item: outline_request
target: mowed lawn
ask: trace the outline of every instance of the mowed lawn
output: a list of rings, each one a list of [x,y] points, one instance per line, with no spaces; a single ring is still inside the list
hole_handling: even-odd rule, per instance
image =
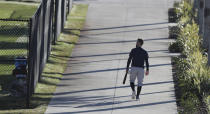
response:
[[[8,88],[11,81],[15,78],[11,75],[14,68],[14,58],[18,56],[26,56],[27,52],[27,44],[28,26],[27,22],[9,21],[4,21],[0,20],[0,104],[4,102],[1,101],[6,99],[4,99],[8,94]],[[0,0],[0,19],[27,19],[33,16],[38,6],[37,4],[33,5],[21,4],[17,2],[12,3],[2,2]],[[1,105],[0,108],[1,110]]]
[[[22,4],[17,2],[11,3],[1,2],[0,0],[0,18],[6,18],[21,19],[27,19],[31,17],[35,12],[38,6],[37,4],[31,5],[32,4],[26,5],[28,4]]]

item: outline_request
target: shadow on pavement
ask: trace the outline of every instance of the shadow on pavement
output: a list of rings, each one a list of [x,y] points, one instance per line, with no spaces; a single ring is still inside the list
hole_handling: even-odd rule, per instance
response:
[[[116,87],[112,87],[102,88],[92,89],[86,90],[74,91],[66,92],[56,93],[53,95],[59,95],[72,94],[85,92],[96,91],[100,91],[112,89],[125,88],[131,87],[129,86],[118,86]],[[143,84],[143,86],[155,85],[162,84],[173,83],[173,81],[165,81],[161,82],[156,82]]]
[[[78,43],[75,45],[88,45],[101,44],[106,44],[119,43],[125,43],[136,42],[136,40],[119,40],[121,41],[117,41],[103,42],[96,42],[82,43]],[[144,39],[145,43],[146,41],[150,41],[163,40],[167,40],[170,38],[154,38],[150,39]]]
[[[153,30],[166,29],[169,27],[158,27],[158,28],[144,29],[132,30],[128,30],[124,31],[126,30],[114,32],[108,32],[100,33],[90,34],[80,35],[80,37],[96,36],[101,35],[114,34],[124,33],[135,32],[146,31]]]
[[[129,59],[120,58],[122,59],[118,58],[120,59],[110,59],[98,60],[94,61],[82,62],[72,62],[72,59],[71,62],[68,67],[71,67],[75,65],[84,64],[91,63],[104,62],[117,61],[121,60],[121,61],[125,60],[125,61]],[[148,58],[162,58],[166,57],[167,58],[172,56],[152,56]]]
[[[75,56],[69,57],[72,58],[79,58],[86,57],[84,58],[88,57],[92,57],[105,56],[118,55],[130,54],[128,53],[130,52],[122,52],[120,53],[112,53],[102,54],[88,55]],[[168,52],[168,50],[154,50],[150,51],[146,51],[149,53],[160,52]],[[59,55],[58,54],[58,56],[59,56]]]
[[[124,70],[127,68],[124,67],[122,68],[115,68],[109,69],[95,70],[91,71],[79,72],[72,73],[68,73],[62,74],[65,76],[78,75],[83,74],[94,73],[103,72],[107,72],[120,70]],[[155,65],[150,65],[150,67],[154,67],[163,66],[167,66],[172,64],[157,64]]]
[[[122,109],[133,108],[142,107],[154,105],[167,104],[176,102],[176,100],[170,100],[166,101],[154,102],[152,103],[142,104],[127,106],[123,106],[111,108],[106,108],[93,110],[81,111],[70,112],[60,113],[59,114],[70,114],[68,113],[75,114],[82,113],[95,112],[99,112],[100,113],[102,111],[106,111],[115,110]],[[52,113],[54,114],[58,114],[59,113]],[[126,100],[125,102],[127,102]]]
[[[134,25],[122,26],[111,27],[101,28],[89,29],[85,29],[81,31],[89,31],[102,30],[113,29],[126,28],[134,27],[143,26],[155,25],[168,24],[168,22],[158,22],[160,23],[156,23],[144,24],[138,24]]]

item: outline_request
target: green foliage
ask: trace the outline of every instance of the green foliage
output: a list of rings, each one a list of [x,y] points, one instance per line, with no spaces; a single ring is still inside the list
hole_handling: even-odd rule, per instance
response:
[[[178,34],[178,39],[177,37],[176,42],[170,45],[169,50],[174,49],[178,49],[181,51],[182,57],[178,58],[177,57],[175,61],[176,71],[176,76],[178,88],[180,93],[178,94],[180,95],[178,100],[181,108],[180,113],[186,114],[197,113],[208,113],[209,101],[210,91],[210,68],[206,65],[207,63],[207,57],[203,54],[203,50],[201,47],[201,39],[198,33],[199,33],[199,28],[197,24],[195,22],[195,14],[192,9],[192,5],[190,4],[189,0],[183,0],[183,1],[179,3],[175,3],[174,6],[176,9],[177,17],[179,18],[178,22],[178,26],[180,30]]]
[[[189,92],[187,93],[185,93],[182,97],[180,103],[183,107],[181,108],[180,113],[183,114],[194,114],[199,113],[199,110],[196,108],[194,107],[198,107],[199,101],[195,95]]]
[[[174,8],[170,8],[168,12],[169,16],[169,22],[179,22],[181,24],[187,24],[184,22],[188,22],[192,21],[192,20],[196,15],[197,14],[193,12],[193,7],[190,2],[189,0],[183,0],[180,2],[175,2],[174,4]]]
[[[210,76],[210,71],[206,66],[207,59],[204,55],[203,57],[202,53],[198,50],[189,55],[189,57],[185,58],[178,58],[176,61],[176,71],[177,69],[176,75],[178,78],[178,83],[179,88],[182,93],[180,100],[180,104],[183,109],[182,109],[184,112],[191,113],[189,109],[193,109],[194,111],[198,111],[198,110],[203,112],[205,105],[206,101],[205,100],[207,96],[208,98],[210,87],[210,80],[209,82]]]
[[[177,22],[178,20],[178,18],[176,14],[176,9],[174,8],[170,8],[168,11],[168,15],[169,17],[168,18],[169,22]]]
[[[174,43],[170,43],[169,46],[169,51],[173,53],[177,53],[181,52],[182,49],[179,47],[181,47],[179,43],[177,42],[172,42]]]
[[[189,16],[184,16],[180,17],[180,18],[178,22],[178,27],[181,28],[185,27],[187,24],[191,24],[192,20]]]
[[[177,39],[177,38],[180,33],[180,28],[177,26],[169,26],[169,38],[176,39]]]
[[[176,11],[177,17],[180,21],[181,17],[189,17],[191,20],[195,15],[193,12],[192,8],[193,8],[191,4],[186,0],[183,0],[179,3],[174,4]]]
[[[210,109],[210,94],[206,99],[207,104],[209,111]]]
[[[179,33],[177,33],[178,38],[177,38],[175,43],[170,44],[169,49],[172,52],[180,52],[184,55],[186,56],[198,49],[200,49],[200,45],[201,41],[199,36],[198,33],[198,25],[194,23],[194,22],[193,20],[192,24],[186,24],[185,26],[181,26],[179,29]]]
[[[182,46],[179,48],[183,49],[182,52],[182,54],[187,56],[188,55],[198,49],[200,49],[200,38],[198,34],[198,25],[193,22],[192,24],[188,24],[180,29],[180,33],[178,37],[177,41],[180,45],[178,46]]]
[[[175,8],[179,7],[180,3],[181,2],[175,1],[174,2],[173,7]]]

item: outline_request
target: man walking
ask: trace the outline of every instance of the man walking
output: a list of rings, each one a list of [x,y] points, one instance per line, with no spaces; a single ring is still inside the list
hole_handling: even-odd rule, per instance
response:
[[[132,60],[131,68],[130,77],[130,86],[132,90],[132,99],[135,99],[136,96],[136,100],[139,100],[139,97],[141,90],[143,84],[142,84],[144,76],[144,61],[146,64],[146,70],[145,74],[148,75],[149,73],[149,68],[148,55],[147,51],[146,51],[142,48],[143,42],[143,40],[142,39],[138,39],[136,43],[136,48],[133,48],[130,53],[129,56],[127,63],[126,73],[128,73],[130,64]],[[135,83],[136,77],[138,81],[137,92],[137,96],[135,90],[135,86],[134,81]]]

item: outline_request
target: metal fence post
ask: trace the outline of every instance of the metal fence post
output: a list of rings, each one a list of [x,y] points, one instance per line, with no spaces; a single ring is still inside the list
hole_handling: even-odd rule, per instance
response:
[[[27,81],[27,88],[26,103],[26,108],[29,108],[30,107],[30,103],[31,89],[31,85],[30,87],[31,83],[31,61],[30,61],[32,56],[30,55],[32,54],[30,50],[31,45],[32,41],[31,43],[32,39],[31,40],[32,36],[31,38],[32,30],[32,19],[30,18],[29,22],[28,20],[29,32],[28,30],[29,35],[28,36],[29,40],[27,41],[29,41],[28,46],[28,59],[27,57],[28,66]]]
[[[61,24],[61,31],[63,31],[65,25],[66,19],[66,0],[62,0],[62,5],[61,9],[62,7],[61,13],[62,11],[61,16],[61,21],[62,19]]]

